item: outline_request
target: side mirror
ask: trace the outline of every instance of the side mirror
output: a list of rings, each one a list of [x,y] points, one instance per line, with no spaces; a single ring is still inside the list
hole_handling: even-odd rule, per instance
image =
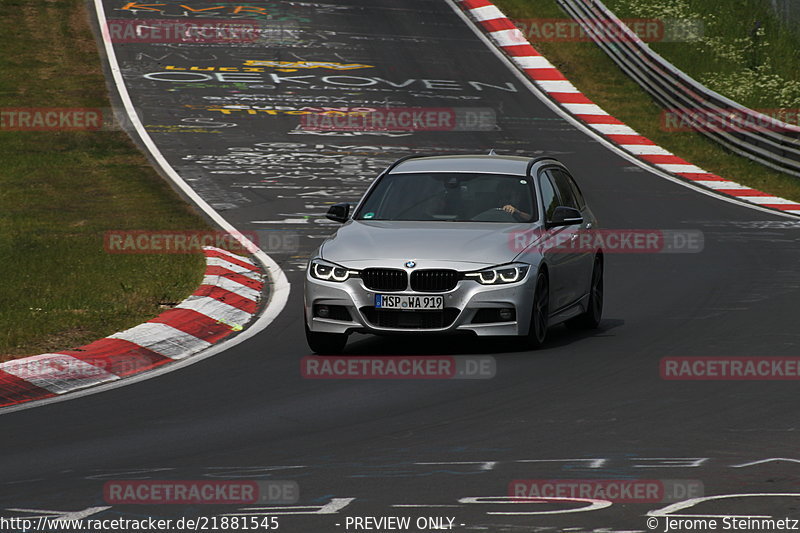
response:
[[[547,228],[554,227],[575,225],[579,225],[583,223],[583,218],[579,210],[570,207],[560,206],[554,210],[551,220],[547,221]]]
[[[339,203],[331,206],[330,207],[326,215],[328,219],[336,222],[343,223],[349,219],[350,213],[351,203]]]

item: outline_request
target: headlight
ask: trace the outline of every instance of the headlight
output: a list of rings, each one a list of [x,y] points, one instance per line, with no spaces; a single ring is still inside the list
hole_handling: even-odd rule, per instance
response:
[[[493,285],[514,283],[523,279],[529,270],[529,265],[504,265],[487,269],[476,272],[466,273],[465,277],[469,279],[473,279],[484,285]]]
[[[350,276],[359,273],[334,264],[317,259],[315,259],[310,262],[309,268],[311,276],[316,279],[327,281],[342,282],[347,280]]]

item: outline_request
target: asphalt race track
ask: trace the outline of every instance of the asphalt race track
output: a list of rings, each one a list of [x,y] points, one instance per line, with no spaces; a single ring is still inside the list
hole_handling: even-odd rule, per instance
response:
[[[172,165],[217,210],[239,229],[258,231],[264,248],[285,270],[293,287],[288,306],[264,332],[228,351],[177,372],[98,394],[1,416],[0,466],[3,517],[74,514],[96,518],[193,517],[231,513],[278,517],[282,532],[351,532],[344,519],[369,516],[452,517],[456,531],[647,531],[646,515],[669,503],[619,503],[587,511],[585,502],[558,500],[512,503],[505,499],[512,479],[607,479],[692,480],[702,483],[704,496],[743,494],[763,495],[705,501],[682,512],[706,515],[732,514],[800,518],[800,465],[797,381],[667,381],[659,376],[659,360],[672,356],[797,356],[800,339],[796,313],[800,291],[800,222],[712,198],[654,175],[621,158],[555,114],[514,75],[443,0],[241,3],[265,9],[270,17],[235,9],[236,2],[185,3],[192,8],[224,8],[193,12],[166,0],[157,7],[124,10],[127,0],[103,0],[108,19],[192,17],[257,20],[265,29],[260,42],[201,44],[117,44],[115,48],[128,89],[148,131]],[[507,154],[554,154],[572,170],[604,228],[701,230],[705,244],[701,253],[607,255],[605,318],[598,332],[578,334],[556,326],[545,348],[531,353],[500,340],[354,337],[348,351],[365,355],[490,355],[497,364],[493,380],[314,380],[301,377],[300,360],[308,355],[301,314],[304,259],[336,226],[322,216],[331,202],[356,200],[373,177],[395,159],[408,153],[485,153],[490,147]],[[103,483],[123,479],[247,479],[295,481],[301,489],[299,502],[288,506],[110,505],[103,500]],[[371,107],[492,108],[498,125],[486,131],[427,131],[402,134],[302,131],[298,108]]]

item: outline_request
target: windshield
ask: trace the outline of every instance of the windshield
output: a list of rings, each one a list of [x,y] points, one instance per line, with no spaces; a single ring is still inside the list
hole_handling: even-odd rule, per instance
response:
[[[414,173],[410,174],[386,174],[371,192],[354,218],[358,220],[480,222],[528,222],[538,219],[530,180],[520,176],[479,173]]]

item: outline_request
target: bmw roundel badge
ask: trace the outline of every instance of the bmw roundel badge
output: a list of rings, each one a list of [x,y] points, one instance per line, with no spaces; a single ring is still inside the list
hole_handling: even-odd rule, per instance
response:
[[[410,260],[405,262],[405,267],[411,269],[409,268],[413,268],[416,266],[416,262],[412,260]]]

